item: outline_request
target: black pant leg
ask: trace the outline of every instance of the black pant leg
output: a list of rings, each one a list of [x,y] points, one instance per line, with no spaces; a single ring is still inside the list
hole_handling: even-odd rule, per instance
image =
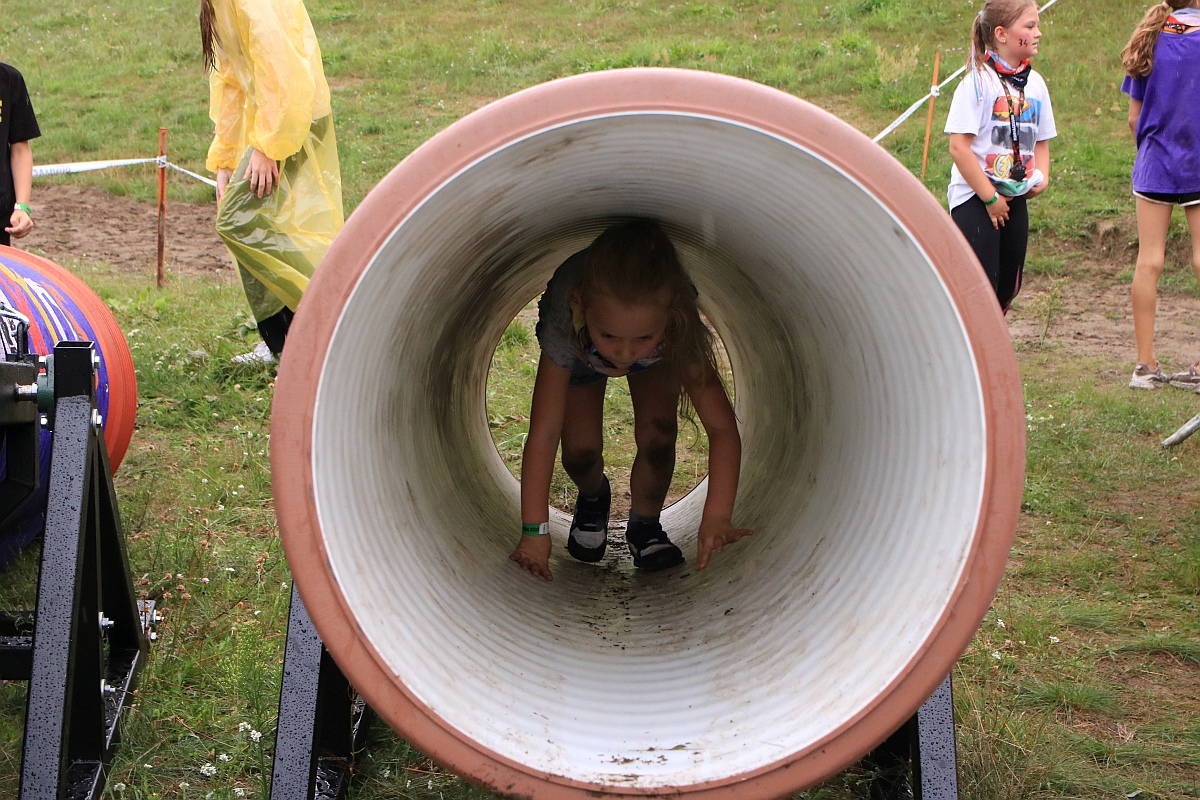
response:
[[[995,293],[999,294],[999,271],[1000,232],[993,227],[987,208],[978,196],[974,196],[951,211],[952,218],[964,235],[975,253]]]
[[[1025,197],[1009,199],[1009,219],[1002,228],[999,246],[999,279],[996,285],[998,299],[1003,310],[1007,311],[1011,302],[1017,295],[1021,287],[1028,240],[1028,216],[1027,201]]]
[[[951,216],[969,242],[992,286],[1002,310],[1006,311],[1019,290],[1022,278],[1028,237],[1028,212],[1025,198],[1009,198],[1009,220],[998,229],[993,226],[986,207],[978,195],[951,210]]]
[[[278,357],[283,350],[287,333],[294,315],[292,311],[286,308],[262,321],[258,322],[258,329],[264,341],[273,354]]]

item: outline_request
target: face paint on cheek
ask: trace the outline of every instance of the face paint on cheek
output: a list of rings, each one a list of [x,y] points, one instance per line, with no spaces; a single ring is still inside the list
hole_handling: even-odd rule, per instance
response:
[[[1029,40],[1025,39],[1019,39],[1019,45],[1022,47],[1027,47],[1029,44]]]

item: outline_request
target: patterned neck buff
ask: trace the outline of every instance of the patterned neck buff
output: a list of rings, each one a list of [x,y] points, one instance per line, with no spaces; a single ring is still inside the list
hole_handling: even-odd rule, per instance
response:
[[[1188,28],[1193,27],[1200,26],[1200,9],[1188,7],[1183,9],[1173,10],[1166,20],[1164,28],[1176,33],[1184,33]]]
[[[995,53],[989,52],[987,56],[987,64],[992,67],[1002,80],[1020,91],[1025,89],[1031,69],[1031,63],[1029,59],[1025,59],[1015,68],[1010,67]]]

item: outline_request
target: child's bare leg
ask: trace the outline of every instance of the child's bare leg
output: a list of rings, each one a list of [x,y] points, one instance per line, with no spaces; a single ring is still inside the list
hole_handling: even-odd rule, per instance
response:
[[[635,419],[635,440],[637,451],[630,478],[631,512],[644,517],[656,517],[661,513],[673,474],[676,455],[676,443],[678,428],[677,415],[680,387],[678,380],[665,368],[658,367],[632,374],[628,378]]]
[[[1151,202],[1137,197],[1137,222],[1139,245],[1136,270],[1132,285],[1132,302],[1138,363],[1145,364],[1152,369],[1157,365],[1154,342],[1157,284],[1164,267],[1166,240],[1173,206]]]
[[[1200,205],[1193,205],[1185,207],[1186,220],[1188,225],[1191,239],[1193,268],[1196,274],[1198,280],[1200,280]]]
[[[1192,264],[1198,280],[1200,280],[1200,205],[1185,206],[1185,213],[1191,237],[1192,253]],[[1187,370],[1172,375],[1169,379],[1172,384],[1181,388],[1196,389],[1200,392],[1200,359],[1195,358],[1196,354],[1192,353],[1194,359]]]
[[[629,375],[629,385],[634,407],[637,452],[630,479],[631,493],[631,510],[626,536],[635,566],[648,571],[663,569],[683,563],[684,557],[679,548],[670,541],[662,529],[659,519],[674,470],[677,432],[677,407],[680,389],[679,381],[665,368],[660,367]]]
[[[604,478],[603,441],[602,419],[606,380],[601,379],[589,384],[568,387],[561,440],[563,468],[584,496],[593,496],[602,490]]]

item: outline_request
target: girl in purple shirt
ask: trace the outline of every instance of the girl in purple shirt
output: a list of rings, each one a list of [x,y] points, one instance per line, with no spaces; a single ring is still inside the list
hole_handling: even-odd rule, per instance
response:
[[[1165,383],[1200,391],[1200,361],[1185,371],[1165,377],[1156,357],[1153,344],[1158,280],[1164,266],[1167,235],[1174,205],[1183,206],[1191,235],[1194,269],[1200,278],[1200,70],[1200,0],[1167,0],[1148,9],[1121,55],[1127,76],[1121,89],[1130,96],[1129,125],[1138,147],[1132,182],[1137,205],[1139,252],[1131,291],[1138,362],[1130,382],[1131,388],[1157,389]]]

